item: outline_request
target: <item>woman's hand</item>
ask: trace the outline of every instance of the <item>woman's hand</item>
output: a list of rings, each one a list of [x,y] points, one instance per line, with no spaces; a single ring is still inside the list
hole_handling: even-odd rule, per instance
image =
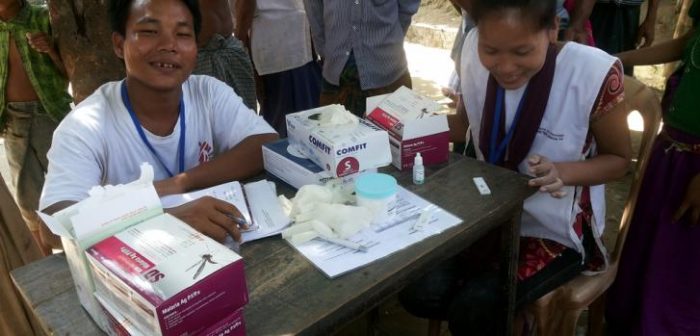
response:
[[[552,197],[561,198],[565,196],[566,192],[562,190],[564,184],[561,178],[558,170],[555,164],[545,157],[540,155],[533,155],[528,158],[527,162],[529,166],[528,171],[537,177],[530,180],[529,179],[528,186],[539,187],[539,192],[548,192]]]
[[[700,173],[694,176],[691,180],[686,191],[684,198],[679,208],[676,212],[673,219],[676,223],[685,215],[689,213],[689,224],[694,225],[700,224]]]

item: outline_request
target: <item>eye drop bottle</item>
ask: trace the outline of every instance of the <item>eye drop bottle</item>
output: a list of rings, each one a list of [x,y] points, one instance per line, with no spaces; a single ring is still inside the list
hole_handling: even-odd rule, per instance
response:
[[[425,176],[424,173],[423,159],[420,153],[416,153],[416,156],[414,157],[413,172],[413,183],[417,185],[423,184]]]

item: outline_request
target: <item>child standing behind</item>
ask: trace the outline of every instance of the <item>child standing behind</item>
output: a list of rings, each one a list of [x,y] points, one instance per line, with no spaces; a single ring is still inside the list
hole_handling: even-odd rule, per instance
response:
[[[42,246],[45,253],[49,252],[47,241],[49,236],[44,234],[40,237],[41,222],[35,212],[38,208],[38,204],[48,164],[46,155],[51,143],[52,134],[58,123],[70,110],[71,97],[67,93],[68,83],[62,61],[52,42],[48,11],[45,7],[34,6],[23,0],[0,0],[0,122],[4,131],[5,148],[11,171],[11,181],[17,191],[17,202],[24,218],[34,237]]]

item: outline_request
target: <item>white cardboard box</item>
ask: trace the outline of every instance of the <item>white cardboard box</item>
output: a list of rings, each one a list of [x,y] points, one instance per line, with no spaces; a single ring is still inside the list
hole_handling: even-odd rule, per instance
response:
[[[379,127],[388,131],[390,136],[392,159],[392,164],[400,170],[412,168],[415,155],[420,152],[425,165],[444,163],[448,160],[449,150],[449,129],[446,115],[434,115],[433,113],[440,110],[440,105],[426,97],[420,95],[405,87],[401,87],[391,94],[367,98],[367,118]]]
[[[287,115],[286,119],[289,142],[304,155],[325,170],[329,172],[332,177],[342,177],[366,170],[387,166],[391,161],[391,156],[388,133],[367,121],[351,115],[351,117],[357,119],[357,123],[325,127],[319,124],[320,115],[344,107],[337,105],[331,105]]]
[[[301,157],[299,153],[291,153],[296,151],[290,147],[288,139],[281,139],[277,141],[263,145],[263,155],[264,167],[266,171],[293,187],[298,189],[305,185],[312,184],[322,185],[329,181],[334,179],[329,172],[324,170],[308,158]],[[350,175],[338,178],[343,185],[350,185],[359,174],[352,174]],[[376,169],[369,169],[368,171],[376,171]]]
[[[95,276],[96,291],[102,297],[121,311],[125,318],[131,321],[147,335],[191,335],[198,334],[215,325],[248,302],[242,258],[234,252],[204,235],[178,219],[168,214],[163,214],[134,225],[88,248],[86,253]]]

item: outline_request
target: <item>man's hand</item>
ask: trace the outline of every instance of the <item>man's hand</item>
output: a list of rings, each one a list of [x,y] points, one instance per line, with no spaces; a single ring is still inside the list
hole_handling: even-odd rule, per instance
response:
[[[545,157],[540,155],[533,155],[526,160],[529,166],[529,172],[538,177],[532,179],[528,181],[529,186],[538,187],[540,192],[548,192],[552,197],[561,198],[567,194],[562,189],[564,185],[557,168],[555,164]]]
[[[54,51],[53,46],[49,38],[45,33],[41,32],[35,33],[27,33],[26,36],[28,43],[31,47],[33,49],[38,52],[43,53],[51,53]]]
[[[588,45],[588,32],[582,27],[577,27],[571,26],[564,31],[563,36],[563,41],[571,41],[586,45]]]
[[[241,234],[238,225],[232,217],[244,218],[234,205],[209,196],[206,196],[174,208],[166,209],[167,212],[185,222],[198,231],[206,235],[219,242],[223,242],[228,234],[236,241],[240,242],[241,238]],[[242,227],[242,229],[247,229],[247,227]]]
[[[651,20],[647,19],[639,26],[636,43],[636,45],[640,48],[650,47],[654,40],[655,36],[655,20]]]
[[[694,225],[700,224],[700,174],[696,174],[691,180],[686,191],[684,198],[679,208],[674,215],[674,221],[676,222],[680,220],[684,215],[689,214],[689,224]]]

